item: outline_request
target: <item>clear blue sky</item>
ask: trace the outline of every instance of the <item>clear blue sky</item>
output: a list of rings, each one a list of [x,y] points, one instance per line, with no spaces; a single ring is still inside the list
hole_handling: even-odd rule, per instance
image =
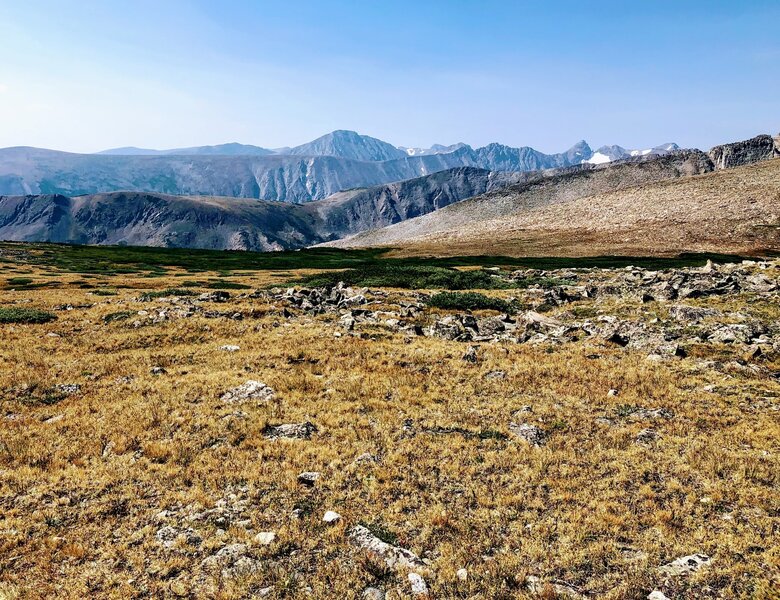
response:
[[[717,143],[780,130],[780,0],[652,0],[551,2],[387,0],[323,1],[177,0],[0,0],[0,146],[26,145],[87,152],[124,145],[163,148],[235,141],[270,147],[299,144],[334,129],[351,129],[401,145],[420,146],[461,141],[477,146],[493,141],[559,152],[584,137],[595,147],[607,143],[640,148],[668,141],[705,148]]]

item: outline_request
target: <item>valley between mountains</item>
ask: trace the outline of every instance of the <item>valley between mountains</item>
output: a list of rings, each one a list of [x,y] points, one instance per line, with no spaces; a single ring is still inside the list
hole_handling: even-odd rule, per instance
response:
[[[241,146],[173,150],[155,154],[65,155],[31,149],[0,149],[0,188],[56,188],[60,193],[0,196],[0,239],[88,244],[133,245],[261,251],[288,250],[323,244],[345,247],[395,246],[411,253],[538,255],[552,252],[570,255],[601,253],[671,253],[691,250],[753,252],[778,248],[778,141],[767,135],[714,148],[707,152],[678,149],[672,144],[639,153],[612,147],[594,153],[585,143],[559,155],[544,155],[533,150],[486,147],[475,151],[464,145],[411,153],[351,132],[335,132],[308,145],[264,153]],[[66,188],[82,192],[90,187],[102,192],[65,195]],[[260,194],[275,201],[253,199]],[[212,189],[218,194],[197,195]]]

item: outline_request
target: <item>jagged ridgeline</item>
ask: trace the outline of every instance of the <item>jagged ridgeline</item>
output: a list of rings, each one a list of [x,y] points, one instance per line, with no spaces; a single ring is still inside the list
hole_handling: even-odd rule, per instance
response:
[[[0,190],[15,192],[48,191],[52,193],[0,196],[0,239],[88,244],[137,245],[267,251],[300,248],[323,243],[351,246],[396,245],[442,233],[441,244],[451,245],[453,237],[472,236],[471,246],[498,239],[512,219],[529,219],[538,211],[561,205],[577,206],[597,196],[627,190],[644,190],[637,206],[655,209],[662,194],[671,188],[652,186],[770,160],[778,156],[778,140],[766,135],[743,142],[718,146],[706,153],[696,150],[679,150],[667,145],[645,151],[630,151],[614,146],[594,152],[583,142],[562,155],[544,155],[530,149],[512,149],[495,144],[475,150],[463,145],[437,149],[398,149],[373,138],[345,132],[336,132],[306,145],[274,151],[234,145],[161,151],[120,149],[124,154],[78,155],[26,148],[0,149]],[[728,192],[732,208],[748,205],[753,190],[741,184],[732,192],[719,185],[726,180],[715,178],[708,180],[716,192]],[[765,236],[750,247],[772,247],[777,224],[759,222],[768,228],[748,232],[753,238]],[[775,169],[762,173],[760,195],[770,198],[776,182]],[[564,218],[547,212],[530,224],[556,229]],[[600,219],[598,214],[577,217],[585,230]],[[254,200],[266,193],[292,202]],[[451,164],[460,162],[488,164],[491,169]],[[685,221],[685,202],[679,203],[678,217]],[[602,214],[616,214],[616,205],[603,207]],[[365,187],[365,181],[400,180]],[[164,191],[129,191],[147,185]],[[86,193],[95,187],[121,191]],[[213,195],[201,195],[204,188],[219,190]],[[656,219],[658,228],[667,226],[662,219]],[[602,160],[607,153],[618,159]],[[310,156],[316,152],[334,155]]]

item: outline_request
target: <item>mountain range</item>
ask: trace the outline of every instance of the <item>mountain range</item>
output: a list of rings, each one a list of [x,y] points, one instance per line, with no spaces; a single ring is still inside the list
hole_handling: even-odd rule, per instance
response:
[[[121,190],[92,194],[45,194],[0,196],[0,239],[95,244],[138,245],[266,251],[300,248],[324,243],[344,247],[390,246],[423,249],[427,252],[490,252],[500,247],[506,254],[528,246],[528,240],[547,230],[564,231],[568,239],[586,239],[593,226],[610,218],[613,245],[623,239],[617,225],[625,212],[641,223],[641,214],[653,215],[643,236],[684,229],[692,241],[698,238],[700,222],[730,215],[739,230],[741,215],[748,214],[765,229],[748,229],[764,233],[771,247],[780,223],[776,205],[780,192],[780,159],[780,139],[766,135],[716,147],[708,152],[662,148],[603,163],[583,159],[588,145],[581,144],[555,157],[557,168],[522,171],[490,170],[469,166],[447,167],[442,158],[474,150],[461,147],[453,152],[373,162],[333,157],[306,157],[310,169],[327,176],[337,190],[321,199],[298,203],[239,198],[246,174],[242,169],[260,159],[285,169],[299,160],[294,155],[242,156],[123,156],[126,178],[149,170],[148,163],[163,160],[186,171],[192,160],[210,168],[211,179],[233,193],[209,196]],[[33,149],[15,150],[17,164],[52,170],[74,160],[92,169],[108,188],[116,175],[115,156],[66,154],[64,163],[48,162],[65,154]],[[429,174],[371,186],[355,187],[349,184],[368,173],[377,178],[397,176],[409,162],[417,167],[440,166]],[[515,155],[494,144],[481,149],[496,165],[503,165]],[[694,228],[691,204],[703,207]],[[724,170],[748,174],[727,178],[714,176]],[[756,163],[768,163],[767,171],[748,171]],[[753,218],[756,206],[765,212],[760,219]],[[590,211],[591,199],[601,207],[599,212]],[[709,204],[697,199],[706,189]],[[283,185],[285,181],[268,179],[268,185]],[[625,206],[626,198],[632,198],[636,205]],[[377,153],[388,149],[371,145]],[[350,170],[364,168],[357,176]],[[762,183],[752,184],[751,175]],[[324,189],[308,191],[325,194]]]
[[[594,152],[584,140],[562,153],[546,154],[529,147],[516,148],[495,143],[475,149],[465,144],[457,144],[447,147],[436,145],[429,149],[402,149],[375,138],[340,129],[301,146],[274,150],[238,144],[228,144],[168,150],[147,150],[136,148],[120,148],[93,154],[78,154],[26,147],[0,148],[0,194],[43,194],[82,195],[124,190],[171,194],[240,197],[299,203],[320,199],[346,189],[379,185],[413,178],[457,167],[469,166],[493,171],[524,172],[577,165],[588,161],[600,163],[627,158],[634,153],[663,153],[677,148],[676,144],[667,144],[645,152],[625,150],[617,145]]]

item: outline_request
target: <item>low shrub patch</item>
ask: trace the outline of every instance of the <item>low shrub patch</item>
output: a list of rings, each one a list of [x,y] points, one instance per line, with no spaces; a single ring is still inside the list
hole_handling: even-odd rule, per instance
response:
[[[30,308],[6,307],[0,307],[0,323],[40,324],[49,322],[56,319],[56,315],[46,311]]]
[[[479,293],[473,292],[460,293],[456,292],[440,292],[428,298],[426,302],[428,306],[442,309],[461,310],[481,310],[488,309],[503,312],[509,312],[512,307],[510,303],[502,299],[498,298],[489,297]]]
[[[109,323],[117,321],[125,320],[131,317],[134,313],[131,311],[117,311],[104,316],[102,320],[106,323]]]
[[[512,283],[506,281],[487,271],[481,270],[462,271],[452,268],[429,266],[386,264],[378,263],[369,267],[363,267],[334,272],[326,272],[306,277],[298,281],[299,284],[312,287],[330,287],[342,282],[349,286],[388,287],[411,289],[448,289],[455,290],[478,289],[504,289],[514,287]]]

